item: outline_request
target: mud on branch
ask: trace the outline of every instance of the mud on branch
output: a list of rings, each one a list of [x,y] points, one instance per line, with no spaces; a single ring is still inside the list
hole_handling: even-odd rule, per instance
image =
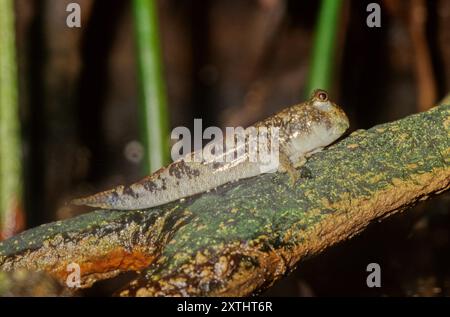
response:
[[[88,287],[98,280],[107,279],[129,270],[143,271],[138,278],[116,294],[124,296],[204,295],[229,296],[248,295],[264,289],[297,265],[304,257],[316,254],[338,242],[349,238],[362,230],[373,221],[403,210],[418,201],[447,190],[450,186],[450,99],[430,111],[410,116],[398,121],[377,126],[365,131],[359,130],[328,149],[313,156],[301,169],[302,179],[292,189],[287,175],[275,173],[244,180],[189,199],[146,210],[120,212],[107,210],[99,210],[68,220],[47,224],[27,231],[0,244],[0,268],[6,271],[22,268],[46,271],[63,282],[68,274],[65,267],[72,262],[80,264],[83,287]]]

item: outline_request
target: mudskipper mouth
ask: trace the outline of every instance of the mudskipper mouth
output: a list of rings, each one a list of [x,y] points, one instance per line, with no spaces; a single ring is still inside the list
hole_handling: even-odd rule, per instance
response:
[[[336,122],[334,127],[332,131],[333,136],[334,135],[333,139],[334,139],[331,143],[326,146],[326,148],[337,143],[347,136],[348,134],[349,127],[349,123],[345,121],[338,121],[340,122]]]

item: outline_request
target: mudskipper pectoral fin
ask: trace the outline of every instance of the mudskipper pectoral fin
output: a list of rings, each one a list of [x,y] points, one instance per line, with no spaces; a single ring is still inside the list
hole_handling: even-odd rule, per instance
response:
[[[291,187],[295,187],[295,186],[297,182],[300,177],[300,173],[299,172],[296,168],[298,166],[302,166],[306,161],[307,160],[303,157],[301,158],[301,162],[297,163],[294,165],[291,161],[289,157],[284,151],[280,151],[280,163],[282,170],[288,174],[289,176],[289,182]],[[302,164],[300,165],[298,164],[300,163]]]

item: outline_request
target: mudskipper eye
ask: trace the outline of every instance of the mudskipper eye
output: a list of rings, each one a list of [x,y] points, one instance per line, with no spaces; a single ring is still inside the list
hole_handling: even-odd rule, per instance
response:
[[[316,94],[316,98],[321,101],[324,102],[328,101],[328,94],[324,91],[317,91]]]
[[[317,108],[323,111],[328,111],[332,110],[332,103],[330,102],[329,101],[327,92],[323,90],[316,90],[314,94],[313,105]]]

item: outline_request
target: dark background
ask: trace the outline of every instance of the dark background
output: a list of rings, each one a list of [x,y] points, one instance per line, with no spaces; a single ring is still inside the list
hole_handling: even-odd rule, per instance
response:
[[[81,29],[70,29],[65,25],[67,0],[16,0],[17,45],[19,62],[21,119],[24,145],[26,228],[83,213],[66,204],[70,199],[138,179],[142,176],[138,121],[138,92],[131,2],[124,0],[79,0],[83,16]],[[204,126],[246,126],[286,106],[303,101],[319,1],[299,1],[291,0],[203,1],[159,0],[159,18],[171,128],[182,125],[192,127],[194,118],[202,118]],[[427,109],[450,91],[450,0],[393,0],[375,1],[382,6],[382,28],[367,28],[366,23],[368,1],[345,1],[339,28],[335,58],[335,74],[330,95],[349,114],[352,130],[366,128]],[[450,295],[450,214],[450,198],[448,194],[370,227],[359,236],[301,264],[296,272],[276,285],[268,294],[298,296],[363,295]],[[366,285],[366,265],[372,262],[380,263],[382,270],[382,289],[369,289]]]

